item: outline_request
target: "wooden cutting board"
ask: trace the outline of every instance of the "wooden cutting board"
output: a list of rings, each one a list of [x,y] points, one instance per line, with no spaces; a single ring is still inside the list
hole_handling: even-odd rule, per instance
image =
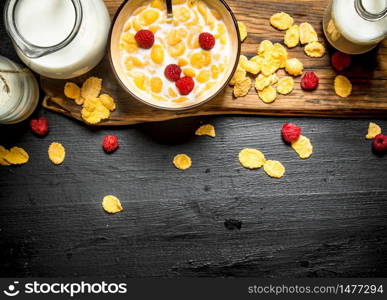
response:
[[[92,72],[72,81],[80,83],[92,74],[103,78],[104,91],[114,97],[117,102],[117,110],[113,112],[110,119],[102,122],[98,125],[124,125],[155,121],[160,121],[191,116],[234,114],[274,115],[283,116],[315,116],[356,117],[387,116],[387,40],[384,40],[376,49],[367,54],[354,57],[352,67],[344,73],[351,81],[353,85],[353,90],[351,96],[345,99],[337,96],[333,89],[333,79],[337,74],[330,65],[330,54],[333,50],[328,47],[328,52],[323,58],[311,58],[305,55],[301,46],[288,50],[289,56],[299,58],[303,63],[306,71],[315,71],[320,78],[320,84],[317,90],[313,92],[305,92],[299,88],[300,77],[295,78],[295,90],[288,96],[279,95],[276,101],[271,104],[265,104],[258,97],[253,86],[246,97],[234,99],[232,93],[232,88],[227,87],[217,98],[198,108],[181,112],[171,112],[159,110],[140,103],[128,95],[119,85],[114,76],[109,63],[107,57]],[[319,35],[319,39],[327,45],[322,29],[322,16],[329,1],[297,0],[227,0],[230,6],[238,19],[247,25],[249,35],[242,47],[242,54],[251,57],[255,55],[258,43],[265,38],[275,42],[283,42],[284,32],[275,29],[269,25],[269,17],[276,12],[283,11],[292,15],[296,23],[309,22],[314,26]],[[82,121],[80,114],[80,107],[64,97],[63,93],[64,81],[41,78],[41,85],[47,96],[44,101],[43,106],[49,109],[77,119]],[[116,0],[105,0],[112,18],[119,6],[124,1]]]

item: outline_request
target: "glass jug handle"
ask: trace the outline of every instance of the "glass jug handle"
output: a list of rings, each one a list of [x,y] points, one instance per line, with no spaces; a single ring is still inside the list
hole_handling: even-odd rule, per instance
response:
[[[6,30],[8,34],[12,40],[15,46],[26,56],[33,59],[41,57],[57,51],[65,47],[72,41],[79,31],[82,21],[83,14],[82,13],[82,6],[80,0],[71,0],[73,4],[75,11],[75,19],[74,26],[71,32],[68,37],[61,42],[55,45],[47,47],[41,47],[30,43],[18,32],[14,16],[17,3],[20,0],[7,0],[4,10],[4,21]]]

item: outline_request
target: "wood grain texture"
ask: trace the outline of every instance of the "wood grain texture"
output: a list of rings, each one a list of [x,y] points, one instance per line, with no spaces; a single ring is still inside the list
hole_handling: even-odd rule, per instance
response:
[[[198,108],[181,112],[169,112],[149,107],[130,97],[119,85],[114,76],[107,58],[91,73],[104,78],[104,91],[114,96],[118,103],[118,110],[114,112],[109,120],[104,121],[98,125],[125,125],[153,121],[160,121],[191,116],[234,114],[273,115],[294,115],[352,117],[386,116],[387,110],[387,39],[372,52],[354,58],[353,66],[344,74],[349,77],[353,85],[353,91],[351,96],[347,98],[341,98],[335,94],[333,87],[333,81],[337,73],[330,67],[330,52],[321,58],[311,58],[305,55],[301,46],[289,50],[289,57],[299,58],[303,63],[306,71],[316,71],[321,80],[318,90],[311,92],[303,92],[299,85],[300,77],[295,78],[295,89],[289,96],[279,95],[276,101],[271,104],[265,104],[258,97],[254,87],[246,97],[235,99],[232,94],[232,88],[228,87],[217,98]],[[300,1],[296,2],[288,0],[276,1],[271,0],[257,1],[243,1],[229,0],[228,2],[237,18],[245,23],[248,27],[249,34],[242,46],[242,54],[251,57],[256,55],[257,44],[264,39],[268,39],[274,42],[283,42],[284,31],[278,31],[269,25],[269,18],[274,12],[285,11],[292,15],[296,23],[309,22],[316,28],[320,39],[327,45],[322,28],[322,17],[328,1]],[[64,81],[58,81],[42,78],[41,82],[43,88],[49,96],[44,104],[46,108],[59,112],[82,121],[79,106],[74,105],[71,100],[66,100],[63,94]],[[105,1],[112,16],[122,2],[118,0]],[[91,74],[81,77],[77,82],[81,82]],[[284,71],[280,70],[279,74],[284,76]]]
[[[100,278],[187,277],[387,277],[387,157],[373,155],[369,141],[364,139],[369,120],[376,122],[386,131],[387,119],[355,119],[262,117],[240,116],[187,118],[165,122],[105,128],[91,127],[38,107],[33,117],[45,116],[51,125],[48,137],[38,138],[32,135],[27,122],[10,126],[0,126],[0,144],[8,148],[17,145],[27,149],[31,158],[28,164],[18,167],[0,167],[0,277],[51,277],[96,276]],[[270,179],[262,170],[250,171],[242,168],[237,161],[237,154],[243,147],[255,147],[262,150],[268,158],[281,161],[288,170],[282,180]],[[301,161],[280,138],[279,129],[287,121],[297,123],[314,144],[315,152],[309,160]],[[66,146],[67,156],[63,166],[53,166],[47,158],[47,148],[54,140]],[[116,215],[105,214],[101,207],[102,197],[111,193],[121,199],[125,211]],[[192,157],[193,165],[187,172],[177,171],[170,162],[176,153],[187,153]],[[112,155],[105,154],[100,147],[104,135],[117,135],[120,141],[120,149]],[[19,61],[0,21],[0,54]],[[194,136],[195,129],[202,123],[214,123],[218,135],[215,139]],[[228,231],[222,224],[229,217],[243,221],[241,230]],[[5,1],[0,4],[1,12]]]

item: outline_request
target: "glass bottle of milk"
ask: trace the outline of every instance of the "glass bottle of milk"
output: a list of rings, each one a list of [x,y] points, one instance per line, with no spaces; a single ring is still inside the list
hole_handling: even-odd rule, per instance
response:
[[[336,49],[349,54],[360,54],[371,50],[381,41],[387,36],[387,0],[331,0],[324,17],[323,22],[324,31],[327,39]]]
[[[4,18],[7,31],[13,42],[18,55],[25,64],[35,72],[50,78],[65,79],[76,77],[86,73],[97,65],[104,56],[110,28],[110,18],[103,0],[7,0],[4,11]]]
[[[36,80],[32,73],[27,69],[22,69],[22,67],[8,59],[0,55],[0,124],[11,124],[21,122],[30,116],[38,104],[39,96],[39,88]]]

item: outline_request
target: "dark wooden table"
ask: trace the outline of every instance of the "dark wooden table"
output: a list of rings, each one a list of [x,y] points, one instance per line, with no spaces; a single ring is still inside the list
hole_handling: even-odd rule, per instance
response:
[[[30,162],[22,167],[0,167],[0,277],[48,276],[159,277],[198,276],[321,277],[386,277],[387,270],[387,157],[378,157],[371,152],[370,142],[364,139],[369,119],[342,119],[247,117],[234,116],[194,119],[116,128],[91,128],[57,114],[38,109],[35,115],[48,117],[51,132],[43,139],[32,135],[26,122],[11,126],[0,126],[0,145],[24,147],[30,154]],[[262,150],[268,158],[279,160],[287,167],[286,176],[280,180],[271,179],[261,171],[244,170],[237,161],[238,152],[245,147],[254,147]],[[296,122],[313,142],[315,151],[311,159],[303,161],[282,141],[278,131],[286,121]],[[47,158],[47,148],[52,141],[59,141],[67,148],[67,158],[62,166],[53,166]],[[108,215],[101,209],[101,199],[110,193],[121,199],[125,211],[115,215]],[[122,147],[115,153],[107,156],[101,149],[102,137],[109,134],[118,135]],[[193,159],[193,167],[185,172],[176,170],[170,162],[176,153],[188,153]],[[218,135],[216,139],[194,136],[193,132],[202,121],[216,125]],[[0,54],[16,60],[16,55],[1,25]],[[241,230],[227,230],[223,221],[230,218],[243,221]],[[378,122],[387,133],[387,120],[371,120]]]

